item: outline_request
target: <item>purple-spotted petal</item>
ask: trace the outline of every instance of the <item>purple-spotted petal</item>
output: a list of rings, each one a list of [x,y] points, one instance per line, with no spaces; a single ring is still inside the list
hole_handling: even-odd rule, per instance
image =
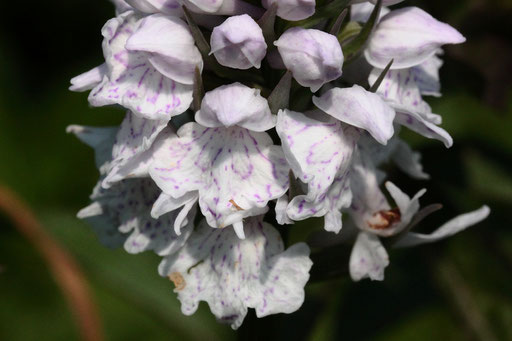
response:
[[[90,70],[71,79],[71,85],[68,89],[72,91],[81,92],[93,89],[96,86],[103,80],[103,78],[107,71],[107,67],[105,63]]]
[[[288,214],[293,220],[301,220],[313,216],[322,216],[328,214],[329,224],[325,224],[332,230],[331,226],[337,226],[333,229],[338,232],[341,227],[341,218],[340,209],[349,205],[351,196],[348,186],[344,186],[344,179],[350,165],[353,150],[360,133],[352,127],[345,125],[337,120],[324,114],[317,115],[321,120],[309,117],[301,113],[282,109],[278,114],[278,121],[276,129],[281,139],[285,156],[295,175],[304,183],[308,185],[307,195],[301,195],[294,198],[290,204]],[[338,224],[332,224],[339,220]],[[348,189],[345,194],[344,189]]]
[[[155,69],[148,59],[147,53],[129,51],[124,47],[129,36],[138,28],[139,19],[130,11],[108,21],[102,29],[102,33],[104,37],[103,48],[108,70],[101,83],[92,90],[89,96],[89,102],[95,106],[100,106],[112,104],[119,104],[146,118],[153,119],[168,119],[187,110],[192,101],[192,86],[182,84],[168,78]]]
[[[188,216],[190,211],[194,208],[197,202],[199,197],[197,192],[190,192],[185,195],[179,198],[175,198],[165,193],[161,193],[160,195],[153,205],[151,212],[151,216],[156,219],[165,214],[176,210],[180,209],[179,213],[176,218],[174,225],[174,230],[177,235],[181,235],[181,228],[186,223],[184,223]]]
[[[182,247],[190,235],[195,214],[195,210],[189,211],[186,219],[181,219],[181,229],[182,233],[178,236],[174,231],[174,223],[181,211],[177,210],[163,215],[157,219],[152,218],[150,214],[152,206],[161,192],[151,179],[133,179],[121,181],[108,189],[101,188],[98,184],[91,196],[92,204],[78,213],[79,218],[97,219],[111,223],[103,227],[103,233],[117,231],[125,236],[124,247],[128,253],[138,253],[148,250],[153,250],[158,254],[163,256],[175,252]]]
[[[342,209],[350,206],[352,199],[352,195],[349,178],[346,173],[339,172],[335,177],[333,182],[327,190],[315,200],[311,201],[307,200],[307,196],[303,195],[296,196],[292,199],[287,208],[287,216],[293,220],[303,220],[308,218],[324,216],[324,230],[337,233],[342,229],[341,210]]]
[[[389,264],[389,257],[378,236],[368,233],[363,232],[359,233],[351,253],[349,264],[349,270],[352,280],[357,281],[366,278],[380,281],[384,280],[384,270]]]
[[[408,68],[410,69],[392,70],[388,71],[383,81],[376,92],[387,100],[397,104],[412,111],[426,114],[431,113],[431,108],[422,98],[420,90],[417,81],[417,77],[414,70],[416,68]],[[373,69],[368,80],[370,84],[374,84],[377,79],[383,70],[379,69]]]
[[[394,59],[391,69],[400,69],[412,67],[420,64],[429,58],[433,56],[440,47],[445,44],[458,44],[464,42],[465,38],[456,30],[450,26],[435,19],[429,14],[422,10],[416,7],[407,7],[392,11],[382,18],[370,39],[367,49],[365,51],[365,56],[368,62],[373,66],[377,68],[384,69],[391,59]]]
[[[395,111],[379,96],[373,93],[367,91],[359,85],[355,85],[350,88],[334,88],[326,92],[321,97],[313,97],[313,102],[318,108],[337,119],[353,126],[367,130],[378,142],[385,145],[394,134],[393,121],[395,117]]]
[[[218,127],[226,127],[239,126],[254,131],[260,132],[268,130],[275,126],[275,118],[271,113],[267,100],[260,95],[260,90],[248,87],[238,82],[228,85],[224,85],[206,93],[202,101],[200,110],[196,113],[195,118],[198,123],[204,126],[213,128]]]
[[[241,222],[243,218],[264,213],[269,200],[277,199],[285,193],[288,187],[288,178],[289,168],[280,147],[273,145],[271,139],[266,133],[252,132],[246,129],[237,127],[227,128],[207,128],[195,123],[188,123],[181,127],[178,133],[179,138],[169,139],[155,152],[154,161],[149,170],[152,177],[163,191],[174,198],[178,198],[190,192],[199,191],[199,205],[209,224],[213,227],[222,227]]]
[[[147,169],[150,159],[143,153],[150,149],[158,135],[160,140],[168,138],[174,134],[169,128],[165,129],[167,125],[167,120],[151,120],[139,117],[131,112],[127,113],[116,136],[112,151],[112,156],[111,169],[104,181],[103,186],[107,188],[113,183],[129,177],[136,177],[147,176]]]
[[[430,120],[419,113],[411,110],[409,107],[403,106],[393,102],[388,102],[396,111],[395,121],[404,126],[427,138],[436,139],[444,143],[447,148],[451,147],[453,143],[452,137],[443,129],[435,124]]]
[[[204,222],[198,226],[186,244],[179,253],[164,258],[159,267],[159,273],[163,276],[168,276],[175,284],[182,311],[186,315],[192,315],[197,309],[200,301],[206,301],[212,312],[219,321],[229,324],[236,330],[242,323],[248,308],[254,308],[258,317],[279,313],[290,313],[296,311],[304,302],[304,287],[309,278],[309,271],[312,265],[309,255],[309,249],[305,243],[296,244],[285,250],[282,240],[277,230],[270,225],[262,222],[262,218],[250,218],[245,223],[245,240],[239,239],[232,228],[212,229]]]
[[[430,58],[426,60],[421,64],[413,68],[412,69],[415,80],[419,88],[422,95],[428,95],[437,97],[442,96],[440,92],[441,88],[439,73],[439,70],[443,64],[443,62],[436,54]],[[438,53],[442,53],[442,50],[439,50]]]
[[[427,243],[435,242],[442,239],[447,238],[465,229],[482,221],[489,215],[490,211],[489,206],[484,206],[479,209],[471,212],[460,215],[447,222],[430,234],[413,233],[413,232],[408,233],[393,245],[395,247],[410,247]]]

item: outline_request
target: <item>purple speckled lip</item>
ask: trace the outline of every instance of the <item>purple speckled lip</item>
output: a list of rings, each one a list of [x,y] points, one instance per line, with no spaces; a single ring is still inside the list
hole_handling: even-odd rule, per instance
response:
[[[242,323],[249,307],[256,309],[258,316],[265,316],[277,309],[298,309],[304,296],[303,287],[309,276],[308,272],[312,264],[308,256],[310,251],[305,244],[297,244],[285,251],[281,237],[275,228],[263,222],[261,216],[247,219],[245,223],[246,239],[240,240],[232,229],[212,229],[204,222],[200,224],[183,249],[177,253],[164,258],[159,267],[159,271],[162,276],[179,273],[187,284],[176,290],[184,310],[192,314],[197,309],[199,301],[206,301],[211,306],[220,307],[218,318],[227,322],[235,329]]]
[[[266,133],[251,132],[246,129],[237,127],[208,129],[194,123],[188,123],[178,131],[179,138],[171,145],[156,152],[155,161],[150,167],[150,174],[159,186],[168,194],[180,196],[193,191],[199,191],[199,204],[202,212],[214,227],[223,227],[249,216],[259,214],[268,201],[279,197],[287,190],[289,169],[279,148],[271,145],[270,139]],[[175,166],[169,167],[169,162]]]

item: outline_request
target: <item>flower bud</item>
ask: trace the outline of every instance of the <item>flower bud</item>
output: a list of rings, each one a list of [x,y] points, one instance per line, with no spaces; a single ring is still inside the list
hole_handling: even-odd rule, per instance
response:
[[[315,13],[315,0],[262,0],[262,5],[266,8],[270,8],[271,4],[277,3],[277,16],[278,16],[286,20],[295,21],[302,20],[309,17]]]
[[[335,36],[315,29],[305,29],[297,27],[288,30],[273,44],[277,47],[287,69],[291,71],[294,77],[299,84],[306,87],[310,87],[314,93],[324,84],[340,77],[342,73],[342,66],[344,59],[340,44]]]
[[[217,60],[221,65],[237,69],[248,69],[252,67],[260,68],[261,62],[265,56],[267,46],[265,42],[261,28],[248,14],[230,17],[221,24],[213,29],[210,42],[211,46],[211,51]]]

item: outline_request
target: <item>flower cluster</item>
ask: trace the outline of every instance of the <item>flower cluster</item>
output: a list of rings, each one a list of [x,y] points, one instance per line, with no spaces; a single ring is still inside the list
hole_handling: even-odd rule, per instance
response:
[[[463,43],[465,39],[460,33],[416,7],[386,8],[401,1],[333,1],[321,7],[312,0],[265,0],[259,5],[238,0],[115,0],[117,16],[109,20],[102,29],[105,63],[71,80],[71,91],[90,91],[89,102],[92,106],[119,105],[128,111],[119,127],[100,128],[71,125],[67,130],[95,149],[100,178],[91,196],[92,203],[77,214],[90,222],[106,246],[122,246],[131,254],[151,250],[163,257],[158,272],[173,281],[185,315],[194,314],[200,301],[206,301],[215,317],[237,329],[250,308],[254,308],[258,317],[296,311],[304,301],[304,290],[313,263],[306,242],[285,246],[282,235],[294,222],[324,216],[324,231],[314,244],[329,245],[348,242],[352,249],[348,263],[352,279],[382,280],[389,261],[385,246],[406,247],[446,238],[484,219],[490,211],[486,206],[453,219],[430,234],[409,232],[431,209],[420,209],[419,201],[425,189],[410,197],[387,179],[380,165],[391,162],[411,178],[427,179],[418,154],[397,136],[403,127],[451,147],[453,138],[440,127],[442,117],[432,112],[422,96],[440,96],[439,72],[443,45]]]

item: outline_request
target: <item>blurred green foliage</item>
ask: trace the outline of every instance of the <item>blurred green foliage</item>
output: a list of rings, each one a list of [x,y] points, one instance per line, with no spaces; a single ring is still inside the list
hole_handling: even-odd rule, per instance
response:
[[[443,115],[443,126],[454,136],[455,146],[447,151],[441,144],[404,131],[403,136],[422,152],[425,168],[433,176],[429,182],[415,182],[392,170],[390,177],[410,194],[424,186],[429,190],[422,203],[444,203],[444,209],[426,220],[421,228],[429,230],[455,215],[486,203],[493,209],[490,219],[448,241],[411,250],[391,251],[391,264],[382,283],[366,281],[355,283],[342,279],[308,285],[305,305],[295,314],[274,316],[256,321],[251,313],[238,335],[238,339],[343,340],[512,340],[512,176],[512,117],[511,66],[512,54],[511,1],[485,1],[471,0],[448,2],[440,0],[422,1],[408,1],[425,8],[436,17],[458,27],[468,38],[468,44],[447,50],[442,75],[444,97],[429,100],[434,111]],[[108,340],[228,340],[237,338],[237,334],[217,323],[204,303],[193,317],[182,316],[171,283],[157,275],[158,256],[148,253],[132,257],[121,250],[109,250],[100,245],[91,230],[74,216],[76,211],[87,204],[89,193],[96,180],[92,151],[64,132],[66,126],[73,123],[89,125],[117,125],[123,117],[122,111],[112,107],[90,109],[87,104],[87,94],[69,93],[67,89],[69,78],[102,62],[100,27],[112,14],[112,7],[106,0],[90,1],[85,0],[63,1],[54,0],[30,4],[10,2],[1,22],[0,39],[0,181],[19,193],[33,208],[48,231],[77,258],[91,284]],[[0,340],[76,340],[78,336],[73,320],[63,297],[42,258],[0,213]],[[290,238],[298,238],[303,227],[298,225]]]

